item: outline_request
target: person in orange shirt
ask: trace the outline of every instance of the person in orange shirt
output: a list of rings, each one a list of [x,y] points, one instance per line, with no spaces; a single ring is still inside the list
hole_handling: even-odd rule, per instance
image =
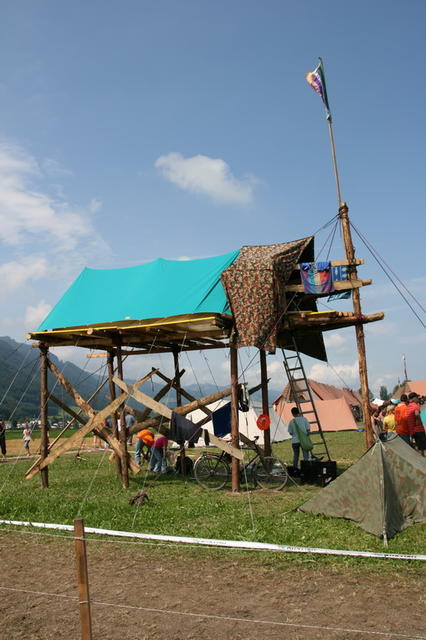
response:
[[[407,412],[408,398],[406,394],[402,394],[400,398],[400,403],[396,406],[394,414],[396,426],[395,430],[398,435],[410,446],[410,433],[409,428],[407,422]]]
[[[407,422],[410,432],[410,434],[413,438],[416,444],[418,450],[421,455],[425,457],[426,441],[425,429],[420,418],[420,412],[419,397],[414,391],[408,395],[409,403],[407,407]]]
[[[142,457],[146,460],[148,460],[150,456],[150,449],[154,442],[154,434],[151,430],[147,429],[143,429],[136,434],[136,440],[135,459],[138,465],[141,465]],[[143,451],[145,445],[146,447],[146,452]]]

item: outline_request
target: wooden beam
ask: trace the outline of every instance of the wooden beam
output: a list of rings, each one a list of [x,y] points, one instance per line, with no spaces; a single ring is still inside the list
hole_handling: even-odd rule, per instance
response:
[[[48,359],[48,366],[57,379],[67,392],[74,400],[77,405],[85,412],[88,417],[92,417],[94,415],[94,411],[92,408],[82,397],[74,388],[68,380],[63,375],[52,361]]]
[[[49,454],[45,460],[50,460],[48,463],[52,462],[62,453],[69,450],[74,447],[78,447],[79,442],[92,430],[98,430],[118,456],[121,452],[119,441],[104,427],[104,420],[120,406],[126,399],[129,395],[125,393],[120,396],[121,400],[114,409],[117,399],[115,400],[97,414],[94,411],[80,396],[82,402],[91,414],[89,421],[84,425],[61,445],[58,446],[53,454]],[[41,457],[25,474],[25,479],[29,479],[40,469],[47,465],[42,465]],[[140,467],[129,454],[127,461],[132,471],[135,473],[139,472]],[[152,376],[151,372],[135,383],[131,388],[136,388]],[[89,425],[96,419],[96,423],[94,427]],[[74,392],[74,390],[68,381],[64,379]],[[98,419],[100,415],[105,416],[100,420]]]
[[[365,324],[382,320],[384,317],[384,312],[377,312],[379,313],[362,315],[358,316],[352,313],[341,316],[327,318],[323,316],[317,318],[315,317],[299,318],[295,317],[289,318],[286,324],[290,327],[306,328],[313,327],[320,327],[322,331],[332,330],[336,328],[336,324],[338,327],[353,326],[359,324]]]
[[[40,470],[46,467],[59,457],[62,454],[76,446],[76,444],[80,441],[82,436],[87,434],[95,428],[99,427],[110,413],[114,411],[124,403],[128,397],[128,393],[123,393],[106,407],[93,417],[89,419],[87,423],[79,429],[79,431],[75,433],[56,447],[55,451],[51,453],[45,458],[40,460],[38,466],[25,474],[25,479],[29,479]]]
[[[58,406],[69,414],[72,418],[78,422],[83,425],[87,423],[87,419],[82,418],[80,414],[76,413],[74,410],[64,403],[52,393],[49,394],[49,399],[50,399]]]
[[[354,266],[361,265],[365,263],[365,260],[361,258],[355,258],[352,260],[341,260],[331,261],[330,264],[332,267],[337,266]],[[300,266],[299,264],[294,267],[294,270],[300,270]]]
[[[230,454],[233,458],[237,458],[239,460],[244,460],[244,452],[240,449],[235,447],[221,439],[209,432],[209,437],[210,443],[220,449]]]
[[[114,375],[113,382],[139,402],[150,408],[158,413],[168,420],[171,419],[172,410],[161,403],[157,402],[151,397],[144,393],[138,390],[132,393],[129,392],[130,387]],[[181,407],[177,407],[173,410],[178,414],[185,415],[196,409],[228,396],[231,394],[231,387],[214,393],[184,405]]]
[[[318,296],[331,295],[335,291],[344,291],[353,289],[357,289],[363,286],[367,286],[372,284],[372,279],[362,280],[349,280],[333,281],[333,291],[325,294],[323,293],[319,294],[315,293],[306,293],[306,295]],[[304,286],[303,284],[292,284],[284,286],[284,290],[288,292],[305,293]]]
[[[238,381],[238,350],[235,342],[231,340],[230,349],[230,371],[231,393],[231,430],[232,444],[234,448],[239,449],[239,422],[238,399],[238,392],[239,388]],[[233,455],[231,463],[231,482],[232,492],[236,493],[240,491],[240,472],[239,459]]]
[[[40,426],[41,432],[40,455],[41,459],[46,459],[48,455],[48,446],[49,442],[48,427],[48,379],[47,372],[49,359],[48,358],[48,348],[45,344],[40,344]],[[44,469],[41,474],[42,486],[44,488],[48,488],[49,484],[48,479],[48,469]]]

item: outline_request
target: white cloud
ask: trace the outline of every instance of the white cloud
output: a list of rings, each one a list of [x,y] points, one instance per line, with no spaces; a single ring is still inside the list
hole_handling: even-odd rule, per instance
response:
[[[398,333],[397,325],[393,322],[385,320],[378,322],[365,325],[365,335],[371,334],[375,336],[393,336]]]
[[[158,158],[155,163],[155,167],[161,171],[163,177],[184,190],[209,196],[215,201],[234,204],[250,204],[253,199],[253,190],[258,181],[253,177],[247,177],[241,180],[234,177],[228,164],[220,158],[213,158],[203,155],[198,155],[184,159],[182,153],[172,152]]]
[[[21,261],[13,261],[0,265],[1,294],[13,292],[23,286],[29,281],[38,280],[46,276],[48,269],[48,262],[46,258],[42,256],[33,255],[24,257]]]
[[[9,144],[0,144],[0,240],[10,245],[21,245],[26,242],[33,243],[36,236],[49,243],[58,250],[74,250],[82,238],[90,238],[95,233],[87,212],[75,210],[64,200],[58,201],[35,185],[43,178],[40,167],[35,159],[18,146]]]
[[[358,363],[355,361],[352,365],[344,364],[330,365],[319,363],[312,366],[308,374],[308,377],[316,381],[341,387],[341,386],[345,386],[352,388],[359,386],[359,374]]]
[[[51,305],[47,303],[42,299],[38,304],[34,306],[30,305],[26,308],[25,313],[25,325],[29,331],[34,331],[40,324],[51,310]]]
[[[347,342],[346,338],[336,332],[334,333],[326,333],[324,336],[324,340],[326,348],[332,348],[340,351],[344,350],[347,346]]]
[[[91,213],[95,213],[99,211],[100,210],[102,206],[102,202],[99,200],[95,198],[92,198],[89,204],[89,210]]]

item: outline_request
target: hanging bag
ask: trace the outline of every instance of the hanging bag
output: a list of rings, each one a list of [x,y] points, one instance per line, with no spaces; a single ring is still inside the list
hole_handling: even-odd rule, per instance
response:
[[[294,422],[297,434],[302,450],[307,451],[309,451],[308,452],[312,450],[314,445],[310,439],[309,435],[302,429],[298,425],[296,420],[294,418]]]

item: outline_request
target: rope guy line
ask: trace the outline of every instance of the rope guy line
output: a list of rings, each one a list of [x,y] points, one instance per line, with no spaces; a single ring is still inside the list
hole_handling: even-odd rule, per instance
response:
[[[221,622],[237,622],[239,623],[280,627],[298,629],[357,634],[362,634],[365,636],[374,636],[412,640],[426,640],[426,636],[423,635],[381,631],[375,631],[364,629],[358,629],[343,627],[337,627],[325,625],[318,625],[269,620],[252,618],[243,618],[239,617],[213,614],[171,610],[161,608],[147,607],[107,602],[90,599],[90,604],[104,607],[108,607],[136,611],[141,611],[154,614],[159,614],[181,616],[191,618],[204,619]],[[63,594],[11,587],[0,586],[1,590],[5,591],[72,600],[80,604],[87,601],[81,601],[75,596]]]
[[[407,298],[386,270],[382,263],[384,263],[401,285],[424,312],[425,310],[421,304],[409,290],[406,286],[391,269],[386,262],[363,235],[355,226],[351,221],[351,226],[364,244],[377,263],[406,303],[424,328],[426,329],[426,325],[408,300]]]

